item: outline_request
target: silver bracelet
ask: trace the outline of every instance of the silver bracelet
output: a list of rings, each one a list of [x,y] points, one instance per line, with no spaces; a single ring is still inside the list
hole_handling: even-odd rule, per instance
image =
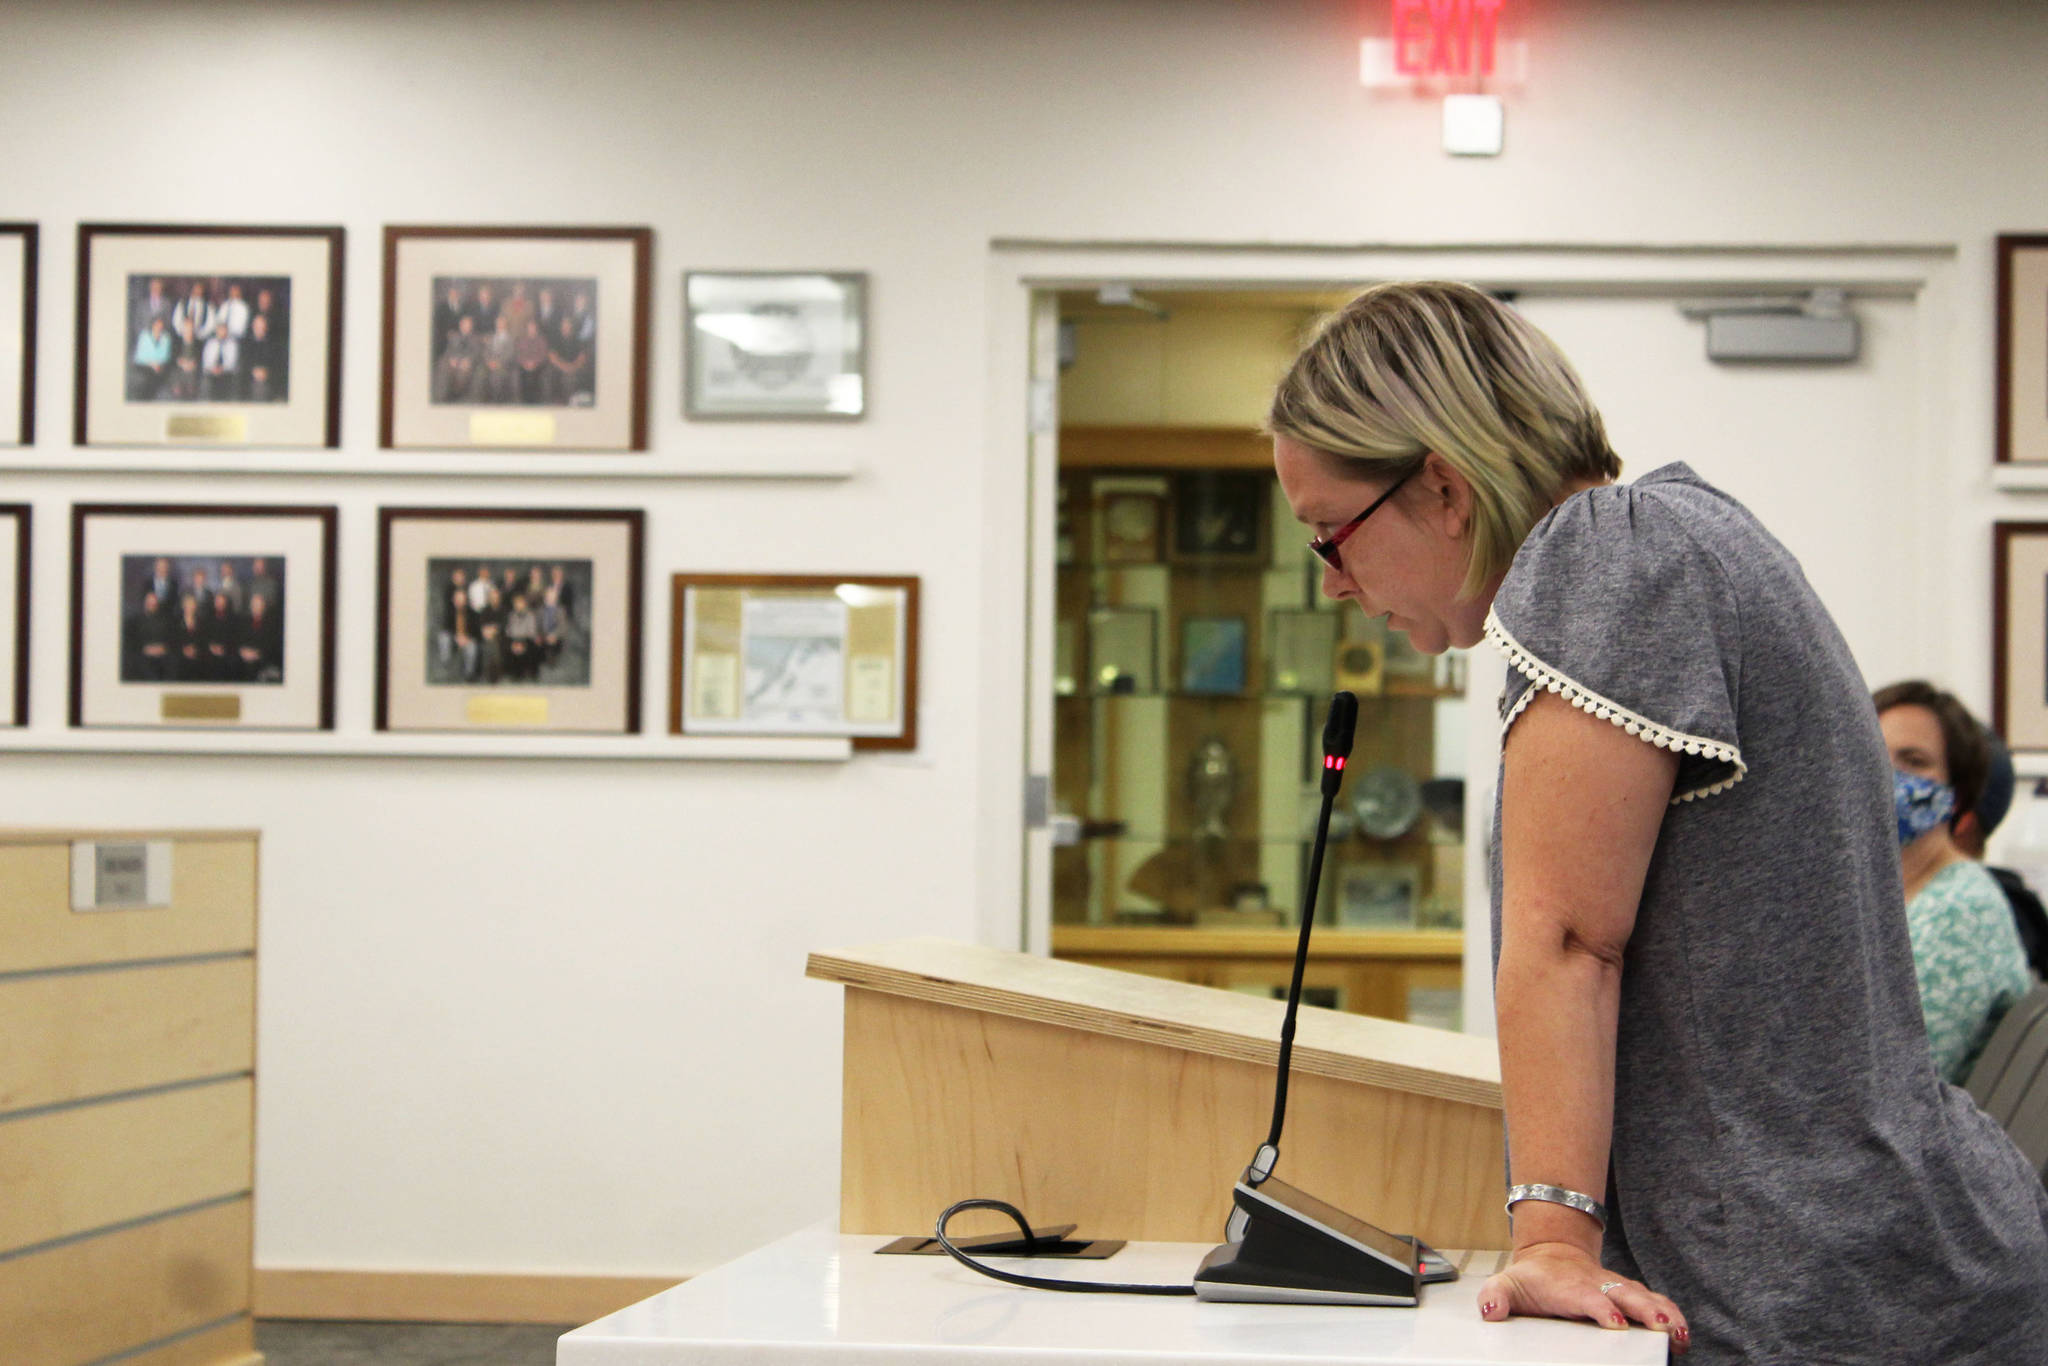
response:
[[[1607,1226],[1607,1212],[1599,1201],[1579,1192],[1551,1185],[1537,1184],[1522,1184],[1510,1187],[1507,1193],[1506,1209],[1512,1217],[1514,1204],[1524,1200],[1534,1200],[1560,1204],[1584,1213],[1595,1219],[1604,1231]]]

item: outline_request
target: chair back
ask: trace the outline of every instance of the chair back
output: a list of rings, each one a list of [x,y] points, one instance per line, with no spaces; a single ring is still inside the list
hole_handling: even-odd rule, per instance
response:
[[[2048,984],[2039,984],[2005,1014],[1971,1071],[1966,1088],[1982,1109],[2004,1127],[2038,1173],[2048,1166]]]

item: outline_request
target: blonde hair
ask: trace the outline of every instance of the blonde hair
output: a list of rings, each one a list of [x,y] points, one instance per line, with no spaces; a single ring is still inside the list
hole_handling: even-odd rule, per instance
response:
[[[1477,288],[1455,282],[1405,282],[1372,287],[1326,318],[1290,367],[1273,397],[1266,430],[1348,463],[1358,475],[1401,477],[1436,452],[1462,474],[1472,487],[1471,553],[1463,591],[1473,594],[1506,568],[1529,531],[1574,479],[1613,479],[1621,471],[1599,415],[1570,364],[1552,341],[1518,313]]]

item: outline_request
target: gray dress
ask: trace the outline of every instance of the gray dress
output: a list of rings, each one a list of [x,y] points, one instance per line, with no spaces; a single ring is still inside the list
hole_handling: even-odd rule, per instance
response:
[[[1502,702],[1504,728],[1545,688],[1679,756],[1677,783],[1650,864],[1622,975],[1605,1264],[1671,1296],[1693,1324],[1696,1362],[1810,1366],[1814,1363],[2048,1363],[2048,1192],[1999,1128],[1935,1073],[1917,996],[1894,829],[1891,768],[1865,684],[1842,638],[1791,555],[1738,503],[1675,463],[1628,485],[1603,486],[1569,497],[1531,531],[1499,589],[1486,630],[1512,665]],[[1502,882],[1496,810],[1493,911],[1497,960]]]

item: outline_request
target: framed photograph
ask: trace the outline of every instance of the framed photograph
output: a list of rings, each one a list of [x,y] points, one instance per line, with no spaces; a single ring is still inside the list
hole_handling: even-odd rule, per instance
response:
[[[1181,641],[1181,690],[1188,693],[1210,695],[1233,695],[1242,693],[1246,685],[1248,636],[1246,622],[1241,616],[1195,616],[1183,618]]]
[[[2005,234],[1997,238],[1996,333],[1996,460],[2002,463],[2048,463],[2048,235]]]
[[[1394,865],[1353,863],[1345,865],[1340,873],[1337,924],[1346,929],[1410,929],[1415,928],[1418,878],[1414,869]]]
[[[640,730],[643,513],[637,509],[387,507],[379,510],[376,729],[384,731],[634,734]]]
[[[1335,650],[1341,623],[1337,613],[1313,609],[1275,609],[1269,613],[1267,623],[1268,691],[1320,695],[1331,692],[1335,673]]]
[[[1100,694],[1151,694],[1157,692],[1157,613],[1148,607],[1100,607],[1089,610],[1087,645],[1090,691]]]
[[[344,236],[342,228],[83,224],[79,226],[74,441],[81,446],[328,448],[339,446]]]
[[[1263,473],[1202,471],[1176,475],[1173,486],[1172,559],[1184,563],[1262,565],[1266,555],[1266,515],[1273,475]]]
[[[29,594],[32,509],[26,504],[0,504],[0,726],[17,727],[28,724],[28,661],[30,598]]]
[[[695,419],[859,419],[866,412],[865,349],[867,277],[863,272],[690,272],[684,276],[685,324],[685,416]]]
[[[36,358],[37,279],[39,230],[33,223],[0,223],[0,444],[33,445]]]
[[[859,750],[916,748],[919,580],[914,577],[858,575],[677,575],[672,578],[670,732],[678,734],[717,735],[848,736]]]
[[[1100,561],[1111,564],[1155,563],[1161,559],[1165,499],[1158,495],[1130,492],[1105,494],[1101,502],[1098,523],[1101,529]]]
[[[2048,522],[1998,522],[1994,528],[1994,615],[1991,725],[2014,751],[2048,751]]]
[[[73,507],[70,725],[77,727],[229,728],[251,730],[324,730],[333,729],[336,509],[332,506],[79,504]]]
[[[651,229],[644,227],[528,227],[388,226],[385,231],[380,443],[387,448],[613,452],[646,450]]]

